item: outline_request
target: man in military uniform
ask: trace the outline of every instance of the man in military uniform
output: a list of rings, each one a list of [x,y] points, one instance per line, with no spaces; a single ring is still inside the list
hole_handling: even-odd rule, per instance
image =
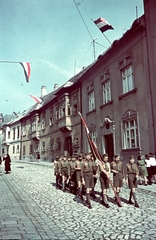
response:
[[[82,182],[84,186],[85,184],[86,192],[86,202],[90,210],[92,207],[90,200],[90,194],[92,190],[93,186],[94,188],[93,170],[93,162],[91,160],[91,156],[88,152],[85,157],[82,163],[81,171],[82,177]]]
[[[109,185],[110,171],[111,171],[110,168],[110,163],[108,161],[108,155],[106,152],[103,156],[103,163],[99,165],[100,175],[100,179],[102,194],[102,204],[107,208],[109,208],[109,206],[107,198],[107,189],[109,189]]]
[[[95,160],[93,156],[91,153],[91,158],[93,165],[93,172],[94,186],[92,189],[92,191],[91,195],[93,198],[94,200],[96,198],[95,191],[95,187],[97,182],[99,170],[97,160],[96,162],[96,158]]]
[[[121,207],[121,205],[119,197],[120,190],[123,184],[124,180],[124,171],[123,164],[120,160],[120,154],[119,156],[118,154],[114,156],[114,161],[111,162],[111,171],[113,174],[113,179],[114,191],[116,192],[117,196],[117,198],[115,195],[115,200],[118,204],[119,207]]]
[[[69,183],[70,193],[72,193],[76,194],[76,188],[75,190],[76,184],[76,172],[75,167],[76,163],[74,162],[76,162],[76,158],[75,155],[72,155],[72,156],[69,163]],[[68,159],[69,161],[69,158]]]
[[[61,172],[62,179],[62,189],[65,193],[66,187],[66,182],[69,176],[69,163],[67,157],[68,156],[63,156],[62,159],[61,164],[60,168],[61,166],[61,171],[59,169],[59,172]]]
[[[134,162],[135,160],[133,156],[130,156],[129,161],[130,162],[126,164],[126,175],[127,183],[129,187],[130,191],[129,199],[128,203],[130,204],[134,204],[134,206],[138,208],[139,208],[139,204],[137,203],[136,196],[137,181],[139,174],[139,172],[137,164]],[[135,203],[133,203],[131,199],[132,199],[133,196],[134,202]]]
[[[59,170],[59,156],[56,156],[55,160],[54,161],[54,174],[56,178],[56,188],[60,187],[59,186],[59,181],[60,177]]]
[[[81,153],[77,158],[75,162],[76,179],[78,191],[77,194],[83,201],[82,190],[82,186],[83,188],[82,183],[82,178],[81,171],[83,156]]]

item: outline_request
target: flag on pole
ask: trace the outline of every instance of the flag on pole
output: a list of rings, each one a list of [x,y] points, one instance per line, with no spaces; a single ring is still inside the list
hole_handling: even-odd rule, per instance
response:
[[[42,101],[43,100],[38,97],[31,95],[29,96],[32,97],[37,103],[41,103]]]
[[[100,17],[101,18],[99,18],[96,20],[94,22],[99,29],[102,33],[110,29],[114,30],[112,29],[114,29],[105,19]]]
[[[89,132],[87,125],[83,117],[82,116],[82,115],[79,111],[78,113],[80,116],[83,124],[86,130],[86,133],[88,141],[89,144],[94,158],[95,160],[97,157],[98,162],[102,168],[103,170],[106,174],[107,177],[107,172],[104,166],[103,165],[103,160],[101,155],[96,145],[93,140],[92,140],[90,135]],[[116,197],[118,204],[118,206],[121,206],[121,203],[119,198],[115,190],[112,182],[109,176],[108,179],[108,180]]]
[[[26,82],[29,82],[30,80],[30,63],[26,62],[20,62],[20,63],[22,66],[24,70],[24,73],[26,78]]]

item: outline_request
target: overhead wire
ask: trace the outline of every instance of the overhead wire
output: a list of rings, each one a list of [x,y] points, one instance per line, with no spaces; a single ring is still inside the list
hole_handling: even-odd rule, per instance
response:
[[[73,0],[74,3],[77,9],[82,20],[91,38],[93,41],[93,38],[86,24],[80,11],[75,1],[76,0]]]
[[[94,62],[95,60],[95,43],[105,48],[108,48],[100,44],[95,41],[96,39],[93,38],[87,26],[81,13],[75,1],[76,0],[73,0],[73,1],[80,16],[87,30],[87,31],[90,36],[92,40],[91,44],[84,57],[82,61],[81,60],[81,65],[84,60],[92,44],[93,44],[94,58]],[[80,64],[79,65],[80,67]]]

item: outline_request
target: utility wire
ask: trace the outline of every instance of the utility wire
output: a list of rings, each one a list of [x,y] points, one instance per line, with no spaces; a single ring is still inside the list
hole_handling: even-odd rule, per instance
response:
[[[78,11],[83,22],[92,40],[93,40],[93,38],[85,22],[79,9],[77,6],[76,2],[74,1],[76,0],[73,0],[74,3]]]
[[[92,44],[93,43],[91,43],[84,57],[79,65],[79,68],[80,66],[84,60]]]

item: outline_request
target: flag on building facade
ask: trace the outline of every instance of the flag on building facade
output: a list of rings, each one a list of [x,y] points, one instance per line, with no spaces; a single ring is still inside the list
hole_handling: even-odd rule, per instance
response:
[[[30,70],[31,72],[30,67],[30,63],[26,62],[20,62],[20,63],[22,66],[24,70],[24,73],[26,78],[26,82],[29,82],[30,80]]]
[[[41,103],[42,101],[43,100],[38,97],[31,95],[29,96],[32,97],[37,103]]]
[[[96,20],[94,22],[99,29],[102,33],[110,29],[114,30],[112,29],[114,29],[105,19],[100,17],[101,18],[99,18]]]

